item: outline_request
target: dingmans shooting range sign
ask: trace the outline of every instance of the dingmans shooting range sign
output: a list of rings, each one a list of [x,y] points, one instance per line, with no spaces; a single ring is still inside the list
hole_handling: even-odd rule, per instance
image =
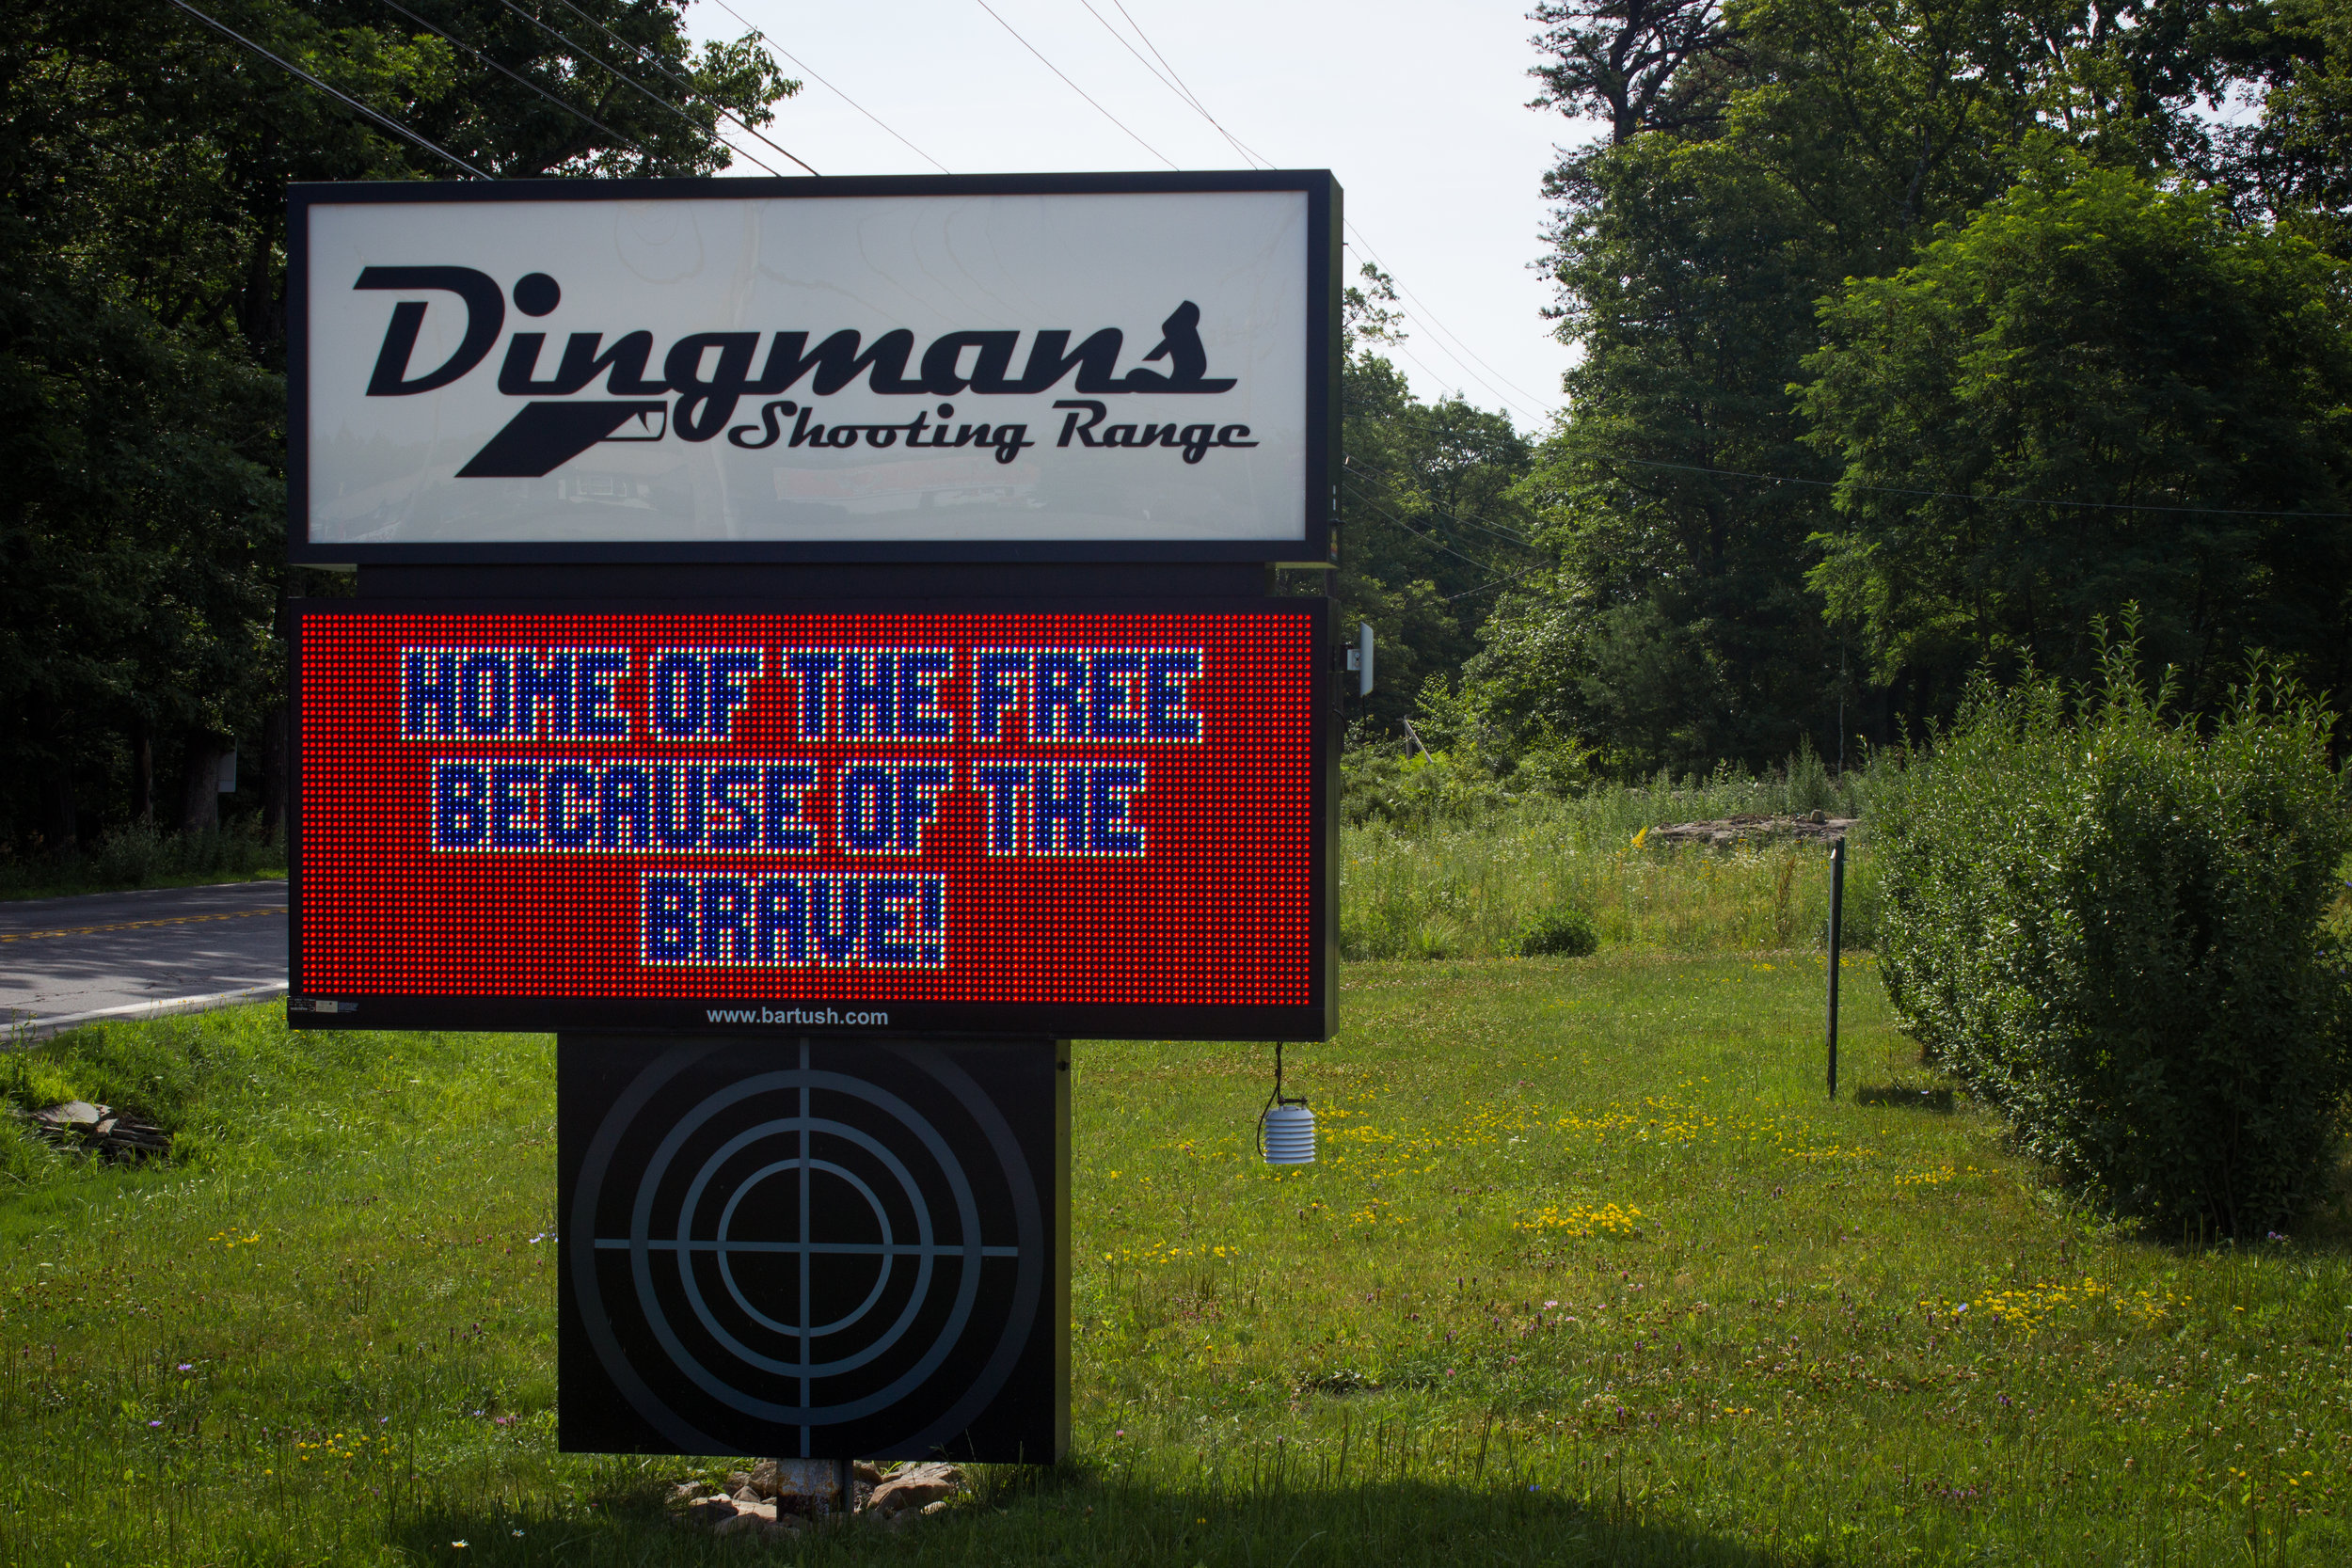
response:
[[[291,1022],[302,1028],[558,1029],[561,1441],[585,1451],[1056,1460],[1068,1437],[1069,1037],[1316,1040],[1332,1029],[1332,636],[1327,598],[1272,594],[1268,563],[1328,565],[1336,474],[1336,188],[1326,174],[930,180],[540,182],[295,188],[290,551],[297,562],[358,566],[357,594],[295,605]]]
[[[1272,175],[1108,180],[513,182],[296,189],[293,199],[294,560],[316,562],[475,559],[854,559],[1119,558],[1324,559],[1334,438],[1331,188],[1327,177]]]

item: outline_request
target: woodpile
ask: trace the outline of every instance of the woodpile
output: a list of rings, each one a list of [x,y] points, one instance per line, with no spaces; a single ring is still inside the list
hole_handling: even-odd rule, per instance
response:
[[[1819,810],[1810,813],[1787,816],[1744,815],[1723,819],[1690,822],[1656,827],[1647,831],[1643,843],[1703,844],[1721,847],[1768,843],[1780,838],[1826,843],[1846,837],[1857,824],[1857,818],[1833,817]]]
[[[18,1115],[37,1135],[59,1148],[96,1152],[108,1160],[139,1161],[168,1154],[171,1135],[154,1123],[110,1107],[77,1100]]]

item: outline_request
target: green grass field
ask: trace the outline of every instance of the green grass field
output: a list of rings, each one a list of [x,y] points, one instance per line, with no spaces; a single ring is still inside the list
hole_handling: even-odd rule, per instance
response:
[[[544,1037],[287,1035],[266,1008],[81,1033],[0,1066],[0,1087],[21,1101],[74,1092],[168,1112],[187,1158],[170,1171],[87,1170],[10,1144],[0,1228],[0,1563],[33,1565],[739,1562],[755,1560],[1352,1568],[1373,1562],[2338,1564],[2352,1560],[2352,1275],[2340,1208],[2293,1240],[2227,1251],[2121,1238],[2074,1215],[2007,1153],[1983,1116],[1883,1091],[1938,1087],[1890,1028],[1867,958],[1850,963],[1845,1100],[1822,1098],[1819,956],[1614,953],[1593,959],[1350,965],[1339,1039],[1288,1053],[1322,1120],[1323,1163],[1279,1174],[1254,1163],[1249,1132],[1271,1067],[1263,1048],[1083,1042],[1076,1050],[1076,1445],[1059,1472],[990,1471],[972,1504],[895,1533],[859,1525],[772,1549],[691,1536],[665,1522],[660,1493],[685,1463],[567,1457],[553,1451],[552,1043]]]

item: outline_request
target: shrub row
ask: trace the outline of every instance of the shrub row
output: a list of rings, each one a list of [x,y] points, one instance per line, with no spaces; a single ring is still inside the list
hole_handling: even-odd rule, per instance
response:
[[[1881,776],[1872,830],[1884,888],[1878,955],[1899,1019],[1962,1082],[2003,1113],[2023,1147],[2115,1213],[2140,1218],[2153,1231],[2262,1236],[2319,1196],[2337,1158],[2351,1063],[2345,975],[2325,920],[2352,833],[2326,749],[2333,716],[2259,670],[2209,733],[2166,715],[2169,688],[2150,694],[2133,674],[2132,643],[2109,649],[2102,687],[2071,705],[2054,683],[2031,680],[2004,693],[1980,683],[1940,745]]]

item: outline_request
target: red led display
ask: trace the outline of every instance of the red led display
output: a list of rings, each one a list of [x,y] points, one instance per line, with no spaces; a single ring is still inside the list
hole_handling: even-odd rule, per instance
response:
[[[1274,601],[1264,611],[1107,613],[443,613],[315,608],[300,618],[293,1013],[298,1022],[357,1026],[926,1028],[1295,1037],[1324,1033],[1327,946],[1317,667],[1321,607]]]

